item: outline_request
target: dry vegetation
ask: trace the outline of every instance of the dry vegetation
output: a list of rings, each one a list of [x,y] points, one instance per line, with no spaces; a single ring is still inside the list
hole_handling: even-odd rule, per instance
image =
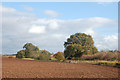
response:
[[[6,55],[3,57],[12,58],[16,58],[16,55]]]
[[[112,61],[116,60],[119,61],[120,59],[120,51],[102,51],[93,55],[84,55],[79,59],[82,60],[103,60]]]

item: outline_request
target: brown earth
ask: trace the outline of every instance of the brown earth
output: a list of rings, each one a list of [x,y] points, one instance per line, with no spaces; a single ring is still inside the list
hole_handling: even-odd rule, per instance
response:
[[[118,68],[105,66],[94,65],[81,63],[67,63],[55,62],[51,62],[37,61],[23,60],[14,58],[10,58],[4,57],[2,59],[2,77],[5,78],[118,78]]]

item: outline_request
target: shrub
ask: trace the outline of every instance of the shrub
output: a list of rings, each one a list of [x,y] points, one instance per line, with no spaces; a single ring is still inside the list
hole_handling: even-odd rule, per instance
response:
[[[38,60],[41,60],[46,61],[50,60],[50,57],[47,55],[40,55],[38,58]]]
[[[102,51],[93,55],[84,55],[79,59],[84,60],[109,60],[113,61],[114,60],[120,60],[120,52],[119,54],[116,50],[116,52],[110,51]]]
[[[17,52],[16,57],[17,58],[24,58],[25,56],[25,50],[21,50]]]
[[[45,50],[41,50],[38,58],[36,59],[41,60],[47,61],[51,59],[50,54],[51,56],[50,52],[49,52]]]
[[[48,60],[52,57],[50,57],[51,53],[45,50],[39,50],[39,48],[31,43],[27,43],[22,47],[26,50],[22,50],[17,53],[16,57],[19,58],[25,58],[23,57],[28,58],[30,58],[42,60]]]
[[[99,60],[103,60],[104,56],[105,56],[104,53],[98,53],[93,56],[95,60],[96,59]]]
[[[63,52],[58,52],[53,56],[58,60],[65,60],[65,58],[63,54]]]
[[[40,50],[39,54],[40,52],[40,54],[51,55],[51,53],[49,51],[45,50]]]
[[[22,47],[25,48],[25,57],[28,58],[35,58],[39,57],[39,48],[31,43],[27,43]]]
[[[39,57],[39,53],[35,51],[31,51],[27,54],[26,58],[35,58],[35,59]]]
[[[94,55],[95,59],[104,60],[118,60],[118,53],[108,51],[105,51],[98,53]]]
[[[79,59],[84,60],[93,60],[95,58],[93,56],[95,55],[84,55]]]

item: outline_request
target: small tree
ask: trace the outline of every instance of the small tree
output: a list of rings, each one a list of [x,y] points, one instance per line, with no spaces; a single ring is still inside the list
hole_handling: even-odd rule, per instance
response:
[[[25,48],[25,57],[28,58],[37,58],[39,55],[39,49],[36,45],[35,47],[32,43],[27,43],[22,47]]]
[[[49,51],[45,50],[40,50],[40,54],[51,55],[51,53]]]
[[[17,58],[24,58],[25,56],[25,50],[21,50],[17,52],[16,57]]]
[[[39,55],[38,60],[42,60],[47,61],[51,59],[50,54],[51,56],[50,52],[49,52],[45,50],[40,50],[40,54]]]
[[[61,60],[65,60],[65,58],[63,54],[63,52],[57,52],[54,56],[56,59]]]

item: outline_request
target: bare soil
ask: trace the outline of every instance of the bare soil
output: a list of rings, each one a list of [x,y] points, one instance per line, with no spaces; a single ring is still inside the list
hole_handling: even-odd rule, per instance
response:
[[[80,63],[70,63],[54,62],[37,61],[23,60],[14,58],[10,58],[4,57],[2,59],[2,77],[5,78],[118,78],[118,72],[119,68],[105,66],[95,65]]]

